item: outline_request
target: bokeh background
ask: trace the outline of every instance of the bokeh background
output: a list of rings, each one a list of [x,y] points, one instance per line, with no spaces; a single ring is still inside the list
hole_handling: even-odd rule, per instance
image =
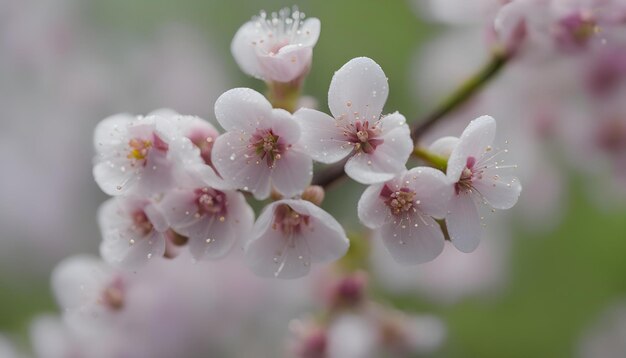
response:
[[[31,1],[1,0],[0,11],[0,331],[27,346],[29,321],[39,313],[57,311],[49,286],[49,272],[62,257],[81,252],[97,253],[100,236],[96,221],[96,209],[106,198],[92,180],[92,131],[98,121],[119,111],[139,114],[165,107],[213,121],[213,102],[222,92],[233,87],[250,87],[263,92],[265,84],[241,74],[230,54],[230,40],[240,25],[261,9],[273,10],[294,4],[283,1],[205,0],[165,1],[141,0],[74,1],[70,0]],[[471,255],[489,255],[486,267],[470,266],[448,273],[449,286],[440,293],[438,267],[397,269],[380,275],[396,275],[405,281],[425,270],[426,282],[417,289],[389,289],[382,284],[375,291],[379,299],[408,311],[432,313],[442,318],[449,328],[446,343],[435,355],[445,357],[569,357],[576,354],[586,333],[606,310],[626,298],[626,202],[619,199],[610,202],[588,187],[599,186],[557,160],[549,162],[560,174],[558,183],[544,186],[537,197],[558,197],[558,204],[541,202],[529,213],[522,207],[503,214],[508,218],[489,228],[484,250]],[[429,111],[453,85],[477,68],[487,56],[483,32],[467,28],[454,28],[429,20],[418,0],[365,0],[297,1],[297,5],[308,15],[322,20],[322,30],[304,92],[318,100],[319,109],[325,110],[328,86],[333,73],[352,57],[367,56],[378,62],[389,77],[390,93],[385,112],[399,111],[412,121]],[[364,186],[342,184],[329,191],[324,206],[349,230],[359,230],[355,205]],[[493,109],[499,122],[524,119],[524,113],[512,107],[510,119],[501,108]],[[550,171],[534,170],[531,180],[551,182]],[[500,252],[496,259],[483,251],[494,245]],[[483,276],[496,283],[483,289]],[[547,148],[542,156],[555,156]]]

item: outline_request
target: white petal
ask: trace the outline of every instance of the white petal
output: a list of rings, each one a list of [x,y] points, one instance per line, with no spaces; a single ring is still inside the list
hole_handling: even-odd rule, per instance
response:
[[[135,169],[127,168],[128,162],[125,158],[120,158],[116,160],[105,160],[97,162],[94,166],[93,171],[94,179],[102,191],[107,194],[112,196],[123,195],[128,193],[134,190],[139,177],[138,173],[140,173],[143,169]]]
[[[104,260],[111,264],[129,268],[135,268],[145,263],[153,257],[159,257],[163,255],[165,251],[165,239],[162,234],[154,230],[146,236],[142,236],[131,229],[132,223],[130,218],[131,212],[127,211],[123,206],[133,206],[123,202],[130,199],[124,198],[115,198],[103,203],[98,213],[99,222],[102,233],[102,242],[100,246],[100,253]],[[147,206],[147,215],[149,211],[151,217],[158,219],[157,225],[167,228],[164,218],[154,209]]]
[[[305,241],[307,246],[311,253],[310,257],[312,262],[328,262],[337,260],[345,255],[349,247],[349,241],[342,226],[337,221],[334,217],[319,207],[308,201],[302,200],[283,200],[278,203],[284,203],[290,206],[294,210],[301,214],[310,216],[309,229],[305,229],[300,239]]]
[[[176,189],[167,193],[159,203],[160,211],[162,212],[168,223],[174,230],[182,234],[184,234],[178,230],[191,225],[197,221],[196,215],[198,208],[196,201],[196,195],[192,189]]]
[[[509,209],[515,205],[518,199],[522,189],[520,182],[515,176],[503,176],[494,174],[493,171],[483,173],[482,179],[477,179],[472,182],[473,186],[488,203],[491,206],[496,209]]]
[[[388,96],[388,83],[386,75],[378,64],[369,58],[363,57],[359,57],[351,60],[335,72],[330,85],[328,97],[328,102],[331,112],[335,118],[340,118],[344,116],[349,120],[353,120],[357,118],[363,120],[377,120],[382,112],[385,103]]]
[[[280,231],[274,229],[270,227],[247,244],[245,251],[245,258],[248,265],[257,275],[264,277],[273,277],[287,279],[297,278],[305,276],[310,271],[310,253],[303,240],[294,240],[292,245],[288,245],[286,239]],[[253,232],[257,231],[253,227]]]
[[[383,143],[376,147],[373,153],[368,154],[360,152],[348,160],[345,168],[346,174],[356,181],[365,184],[371,184],[389,180],[394,177],[405,169],[405,165],[413,149],[413,145],[410,136],[410,131],[403,116],[397,112],[381,118],[381,127],[383,131],[382,135]]]
[[[462,192],[452,197],[449,208],[449,212],[446,218],[446,223],[449,235],[452,242],[457,249],[463,252],[468,253],[474,251],[478,246],[482,232],[481,225],[481,221],[478,210],[471,194]]]
[[[410,265],[424,263],[432,260],[439,256],[443,250],[445,241],[444,236],[438,223],[433,219],[429,217],[416,214],[401,220],[392,221],[384,225],[378,230],[378,234],[393,257],[398,263]]]
[[[247,158],[249,150],[247,140],[242,141],[240,133],[232,132],[228,132],[217,138],[212,151],[212,160],[216,168],[224,180],[233,183],[237,188],[252,192],[257,199],[264,199],[268,197],[270,193],[270,169],[264,160],[257,159],[256,155],[251,155]]]
[[[263,80],[263,73],[258,61],[256,48],[259,37],[259,31],[256,27],[254,22],[247,22],[237,31],[231,43],[231,51],[235,60],[244,73]]]
[[[457,182],[466,166],[468,157],[474,157],[477,162],[485,154],[487,149],[494,141],[496,129],[496,122],[491,116],[482,116],[470,122],[462,134],[457,145],[452,152],[448,161],[447,171],[447,175],[452,182]]]
[[[420,211],[427,215],[437,218],[443,218],[446,214],[449,202],[451,197],[454,193],[454,186],[449,181],[444,173],[436,169],[428,167],[417,167],[410,170],[403,176],[404,184],[416,192],[416,198],[419,202],[418,207]]]
[[[352,151],[353,147],[351,144],[344,140],[343,130],[339,127],[335,119],[322,112],[306,108],[303,108],[294,113],[294,116],[302,128],[302,136],[300,142],[305,149],[316,161],[329,164],[336,162],[346,157]]]
[[[72,310],[78,309],[90,303],[95,302],[102,286],[110,276],[111,272],[104,263],[98,258],[86,255],[79,255],[70,257],[65,259],[56,266],[52,273],[51,278],[52,288],[58,303],[62,308]]]
[[[437,140],[430,145],[428,149],[431,152],[444,158],[449,158],[453,150],[459,142],[459,138],[451,136],[446,136],[448,137],[443,137]]]
[[[119,114],[108,117],[99,122],[94,131],[94,146],[97,153],[106,153],[110,151],[117,145],[121,144],[127,132],[128,125],[134,121],[135,117],[129,114]]]
[[[215,111],[216,119],[226,131],[235,131],[241,133],[254,133],[258,127],[266,128],[266,119],[271,117],[272,107],[265,97],[259,93],[249,88],[236,88],[228,91],[221,95],[217,100],[215,104]]]
[[[310,68],[312,57],[312,47],[293,44],[282,47],[277,54],[260,55],[258,58],[259,63],[263,72],[263,78],[267,81],[284,82],[289,82],[297,79],[306,73]]]
[[[300,30],[300,34],[293,42],[300,45],[313,47],[317,42],[320,34],[321,28],[320,20],[316,18],[307,18],[302,25],[302,27]]]
[[[286,143],[291,144],[295,144],[300,140],[301,136],[301,128],[291,113],[283,109],[272,109],[272,115],[269,122],[273,133],[283,139]]]
[[[383,225],[386,221],[390,214],[390,211],[380,196],[381,191],[385,184],[386,183],[371,185],[366,189],[359,200],[357,208],[358,210],[358,216],[362,224],[371,229],[376,229]]]
[[[308,155],[292,148],[286,151],[280,160],[278,160],[272,171],[271,177],[273,186],[279,193],[288,198],[295,196],[303,192],[306,187],[310,184],[313,172],[312,158]]]
[[[224,257],[232,248],[238,240],[250,234],[254,219],[254,214],[251,207],[247,203],[244,197],[241,193],[233,192],[226,192],[228,205],[226,214],[223,223],[217,216],[205,216],[201,218],[202,222],[198,222],[192,226],[181,229],[180,233],[189,236],[189,250],[196,259],[218,259]]]

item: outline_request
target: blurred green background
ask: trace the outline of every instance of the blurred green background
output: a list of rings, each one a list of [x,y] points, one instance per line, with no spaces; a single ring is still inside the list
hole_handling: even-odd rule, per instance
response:
[[[436,354],[442,357],[571,357],[584,328],[594,320],[604,307],[626,296],[626,211],[603,211],[589,202],[582,188],[589,184],[572,173],[569,177],[568,201],[563,220],[557,228],[547,233],[534,234],[520,223],[514,224],[509,280],[504,291],[491,300],[466,299],[453,306],[441,306],[413,297],[397,297],[389,298],[397,307],[417,312],[431,312],[442,317],[449,326],[449,338],[444,348]],[[353,57],[368,56],[378,62],[389,77],[390,96],[386,106],[387,111],[398,110],[413,121],[436,104],[418,102],[410,76],[416,51],[444,28],[439,25],[428,24],[419,18],[409,1],[352,0],[334,1],[311,1],[296,3],[307,15],[320,18],[322,22],[322,33],[314,52],[314,63],[303,92],[319,99],[321,109],[326,110],[326,96],[332,73]],[[233,85],[251,87],[263,92],[263,83],[245,76],[239,71],[230,54],[230,42],[238,27],[261,9],[273,10],[293,4],[285,1],[201,1],[106,0],[81,3],[81,11],[94,31],[104,33],[111,38],[149,38],[162,23],[183,23],[201,32],[226,66]],[[0,302],[0,330],[25,337],[29,319],[40,312],[56,310],[46,280],[22,280],[2,276]],[[340,217],[347,226],[355,229],[354,206],[350,206],[347,215],[344,205],[356,203],[363,187],[355,185],[350,187],[340,186],[330,191],[325,206]],[[210,113],[214,99],[207,98],[203,115]],[[92,238],[95,246],[99,238]]]

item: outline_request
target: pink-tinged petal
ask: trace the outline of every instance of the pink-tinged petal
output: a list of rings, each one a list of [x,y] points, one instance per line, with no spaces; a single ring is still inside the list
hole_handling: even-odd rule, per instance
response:
[[[153,257],[158,257],[163,255],[165,251],[165,240],[164,235],[154,229],[145,236],[132,229],[133,223],[131,217],[133,206],[137,206],[134,199],[116,198],[104,202],[97,213],[102,234],[102,241],[100,247],[100,253],[104,260],[111,264],[129,268],[135,268],[143,264]],[[167,224],[162,215],[149,205],[145,207],[147,217],[151,216],[158,221],[154,224],[167,228]]]
[[[159,203],[160,210],[170,226],[175,230],[182,234],[179,229],[190,226],[198,221],[196,214],[198,211],[198,207],[196,201],[197,196],[193,190],[183,189],[176,189],[167,193]]]
[[[306,245],[310,251],[311,262],[329,262],[334,261],[344,256],[348,249],[350,244],[343,228],[333,216],[311,202],[303,200],[283,200],[278,203],[284,203],[290,206],[294,210],[301,214],[310,216],[310,229],[304,229],[302,235],[299,239],[305,241]]]
[[[167,156],[157,151],[151,150],[148,155],[146,164],[136,184],[136,188],[132,189],[138,193],[136,194],[149,195],[166,191],[172,186],[174,181],[173,175],[174,165],[168,160]]]
[[[289,144],[293,144],[298,142],[301,137],[301,128],[297,121],[294,118],[292,114],[285,110],[281,109],[272,109],[272,116],[270,120],[271,128],[275,134],[285,142]]]
[[[392,256],[398,263],[408,265],[424,263],[432,260],[439,256],[443,250],[445,241],[444,236],[438,223],[433,219],[427,216],[416,214],[400,220],[396,220],[385,224],[378,230],[378,234],[381,238]]]
[[[251,231],[254,221],[254,213],[251,207],[247,203],[244,197],[241,193],[233,192],[227,192],[228,210],[224,222],[214,216],[211,218],[204,217],[201,219],[204,223],[199,222],[190,227],[184,228],[179,232],[189,236],[189,248],[192,255],[197,259],[218,259],[224,257],[232,248],[237,241],[249,235]]]
[[[322,112],[306,108],[303,108],[294,113],[295,118],[302,128],[302,136],[300,142],[303,147],[312,157],[316,161],[329,164],[336,162],[346,157],[353,150],[353,145],[346,141],[342,130],[338,125],[335,119]]]
[[[509,209],[516,204],[522,189],[519,179],[513,176],[504,176],[496,174],[492,172],[484,172],[480,180],[474,180],[472,184],[475,190],[479,192],[482,197],[486,200],[489,205],[496,209]]]
[[[257,58],[257,43],[259,36],[259,32],[255,22],[247,22],[237,31],[231,43],[231,51],[235,60],[244,73],[260,79],[263,79],[263,72]]]
[[[128,125],[134,121],[135,117],[128,114],[118,114],[109,117],[99,122],[94,131],[94,146],[97,153],[101,154],[105,154],[111,151],[114,151],[116,146],[122,144],[122,140],[127,132]]]
[[[386,75],[378,64],[369,58],[363,57],[359,57],[351,60],[335,72],[330,85],[328,97],[328,102],[331,112],[336,119],[345,118],[348,120],[353,120],[357,119],[374,121],[378,119],[388,96],[388,83]]]
[[[66,258],[55,267],[51,275],[51,281],[53,292],[59,305],[65,309],[71,310],[78,309],[83,306],[92,302],[100,294],[100,290],[102,286],[110,276],[110,269],[98,258],[86,255],[79,255]]]
[[[170,227],[165,217],[158,209],[155,205],[149,203],[144,209],[145,214],[148,219],[153,226],[156,231],[160,232],[164,232]]]
[[[390,180],[405,169],[405,165],[412,151],[413,147],[410,137],[410,131],[402,115],[398,113],[394,113],[381,119],[381,124],[383,132],[382,137],[383,143],[377,146],[373,153],[368,154],[363,152],[359,152],[348,160],[345,167],[346,174],[356,181],[365,184],[372,184]]]
[[[474,251],[478,246],[482,232],[480,216],[476,204],[472,198],[472,194],[462,192],[452,197],[449,207],[447,216],[445,220],[451,241],[456,248],[460,251],[467,253]]]
[[[261,127],[265,128],[267,119],[271,116],[272,106],[263,95],[249,88],[236,88],[228,91],[221,95],[217,100],[215,104],[215,111],[216,119],[225,130],[241,133],[253,133],[257,128]]]
[[[272,277],[284,279],[292,279],[302,277],[308,274],[310,270],[310,253],[304,240],[293,239],[293,244],[289,245],[282,233],[278,230],[269,227],[265,232],[248,243],[245,250],[245,257],[247,265],[258,275],[264,277]],[[256,225],[252,230],[256,233]]]
[[[312,56],[312,47],[293,44],[282,47],[276,54],[272,53],[258,56],[258,60],[263,73],[264,80],[279,82],[289,82],[297,79],[308,72],[311,64]]]
[[[241,134],[234,132],[228,132],[217,138],[213,147],[212,158],[214,164],[217,170],[224,180],[233,183],[237,188],[252,192],[257,199],[264,199],[268,197],[270,193],[270,169],[265,162],[258,159],[254,156],[249,156],[248,142],[245,140],[241,140]]]
[[[357,208],[358,210],[358,216],[362,224],[371,229],[376,229],[383,225],[387,220],[390,214],[390,210],[386,205],[380,195],[381,191],[385,184],[381,184],[371,185],[366,189],[359,200]]]
[[[129,240],[118,233],[104,238],[100,246],[100,253],[104,260],[113,265],[130,269],[135,269],[147,263],[150,259],[163,256],[165,252],[166,239],[163,234],[153,231],[130,246]]]
[[[436,169],[428,167],[417,167],[410,170],[403,176],[404,184],[408,187],[414,190],[416,194],[416,198],[419,202],[417,205],[418,209],[425,214],[437,218],[442,218],[446,215],[449,202],[451,197],[454,193],[454,186],[449,181],[444,173]]]
[[[317,42],[320,34],[321,28],[321,24],[319,19],[315,18],[307,18],[304,22],[300,30],[300,34],[296,36],[294,43],[299,44],[302,46],[308,46],[313,47]]]
[[[309,155],[292,148],[286,151],[273,169],[271,176],[271,180],[274,187],[279,193],[288,198],[295,196],[303,192],[306,187],[310,184],[313,173],[313,165],[311,157]]]
[[[444,158],[449,158],[452,152],[458,143],[459,142],[459,138],[451,136],[446,136],[448,137],[443,137],[437,140],[430,145],[428,149],[431,152]]]
[[[452,152],[448,161],[447,171],[447,175],[452,182],[457,182],[466,166],[468,157],[472,157],[477,161],[484,155],[487,149],[494,141],[496,129],[496,122],[491,116],[482,116],[472,121],[471,121],[462,134],[457,145]]]
[[[137,168],[132,170],[128,169],[123,170],[120,168],[126,168],[128,161],[124,158],[119,159],[115,159],[100,161],[94,166],[93,171],[94,179],[102,191],[107,194],[112,196],[123,195],[132,191],[139,179]]]

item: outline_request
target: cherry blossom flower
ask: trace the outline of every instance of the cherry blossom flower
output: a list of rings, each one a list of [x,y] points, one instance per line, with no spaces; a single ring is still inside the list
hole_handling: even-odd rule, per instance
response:
[[[102,190],[109,195],[119,195],[132,193],[141,194],[154,194],[166,189],[172,184],[171,164],[167,159],[171,129],[167,122],[167,118],[156,115],[150,115],[146,117],[136,117],[126,114],[119,114],[107,118],[100,122],[95,129],[94,138],[95,147],[97,154],[93,172],[96,181]]]
[[[189,239],[188,245],[193,256],[198,259],[215,259],[223,257],[228,253],[239,238],[249,236],[254,220],[254,213],[246,201],[242,193],[231,190],[221,190],[212,186],[211,182],[201,179],[201,175],[190,175],[178,181],[177,187],[168,192],[159,203],[160,210],[173,230]]]
[[[305,15],[296,8],[292,11],[285,7],[277,13],[273,13],[268,17],[266,13],[262,12],[240,28],[235,35],[231,44],[231,51],[238,65],[247,74],[266,81],[283,82],[296,81],[308,73],[311,64],[313,48],[317,42],[320,32],[320,21],[315,18],[305,19]]]
[[[417,167],[403,173],[388,182],[373,185],[367,188],[358,202],[358,215],[362,223],[369,228],[375,230],[375,236],[380,238],[396,261],[403,264],[418,264],[433,260],[441,253],[444,247],[444,236],[440,226],[434,218],[441,219],[445,216],[447,206],[453,191],[444,174],[436,169],[425,167]]]
[[[113,269],[101,260],[91,256],[82,255],[70,257],[62,261],[52,272],[52,286],[57,302],[64,310],[64,315],[70,325],[79,327],[85,319],[104,322],[124,308],[126,301],[126,290],[128,283],[128,277],[124,274]]]
[[[101,255],[108,263],[125,267],[134,268],[144,264],[153,257],[161,256],[165,253],[168,225],[164,217],[154,204],[150,200],[137,197],[115,197],[102,204],[98,214],[99,222],[103,238],[100,248]]]
[[[499,151],[493,150],[492,144],[495,138],[496,122],[492,117],[482,116],[472,121],[463,132],[460,138],[446,137],[437,141],[431,146],[431,150],[441,154],[449,152],[446,175],[454,190],[454,194],[450,200],[445,220],[450,238],[455,247],[463,252],[473,252],[478,245],[482,230],[478,204],[482,203],[494,209],[508,209],[514,206],[517,201],[521,191],[521,185],[517,177],[501,174],[502,170],[517,166],[504,165],[498,157],[507,150]]]
[[[216,117],[218,121],[227,132],[217,138],[213,147],[212,162],[224,180],[233,183],[237,188],[252,192],[256,199],[268,198],[272,185],[276,191],[287,197],[292,197],[302,192],[310,183],[312,176],[312,159],[298,144],[301,134],[301,129],[290,113],[281,109],[273,109],[270,103],[258,92],[245,88],[237,88],[228,91],[218,98],[215,107]]]
[[[389,180],[403,170],[413,147],[405,117],[397,112],[380,117],[388,95],[388,84],[386,76],[378,64],[368,58],[362,57],[351,60],[335,73],[331,82],[328,98],[329,107],[334,118],[315,110],[303,108],[297,111],[294,115],[302,126],[302,143],[315,160],[324,163],[333,163],[349,156],[345,169],[348,176],[361,183],[370,184]]]
[[[341,225],[329,214],[320,208],[305,200],[279,200],[268,205],[261,214],[254,226],[252,232],[252,237],[245,247],[245,258],[250,268],[257,274],[261,276],[281,278],[296,278],[304,276],[309,272],[312,263],[334,261],[345,255],[349,246],[349,242]]]

